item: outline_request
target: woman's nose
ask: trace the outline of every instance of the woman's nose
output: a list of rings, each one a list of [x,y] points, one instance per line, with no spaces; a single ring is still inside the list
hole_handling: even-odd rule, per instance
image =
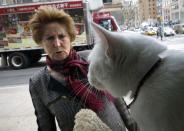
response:
[[[54,46],[57,47],[61,46],[62,43],[60,42],[62,42],[57,36],[54,41]]]

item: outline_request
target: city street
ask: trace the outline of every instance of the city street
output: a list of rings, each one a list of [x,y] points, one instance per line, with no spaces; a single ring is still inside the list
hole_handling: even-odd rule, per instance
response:
[[[36,131],[37,129],[36,123],[36,119],[34,115],[34,110],[32,105],[30,96],[29,95],[28,86],[27,84],[25,85],[20,85],[8,86],[8,88],[0,88],[0,113],[0,131]]]
[[[32,67],[25,69],[17,70],[13,70],[8,67],[9,68],[5,68],[1,67],[0,70],[0,88],[11,86],[17,85],[21,85],[28,84],[29,78],[42,67],[44,66],[44,62],[45,58],[42,58],[41,61]]]
[[[180,50],[184,50],[184,34],[178,34],[180,35],[175,34],[177,35],[173,37],[164,37],[163,39],[163,43],[167,45],[168,49]]]
[[[20,85],[27,85],[28,83],[29,78],[36,72],[41,68],[43,67],[45,63],[44,64],[45,58],[43,57],[40,62],[33,66],[26,69],[18,70],[13,70],[9,68],[6,68],[0,67],[0,88],[8,88],[9,86]],[[165,45],[170,49],[179,50],[184,50],[184,34],[180,34],[173,37],[164,37],[162,42],[159,38],[159,41]],[[156,40],[156,36],[152,36],[155,37]]]
[[[49,48],[50,53],[55,52],[54,46],[58,46],[65,45],[65,42],[71,42],[73,46],[77,47],[80,50],[84,49],[79,46],[86,43],[92,43],[95,35],[92,28],[91,22],[93,22],[105,29],[115,32],[135,32],[156,39],[170,50],[175,50],[184,52],[184,0],[105,0],[0,0],[0,79],[0,131],[37,131],[37,125],[32,102],[29,91],[29,79],[42,68],[45,66],[45,57],[41,58],[42,52],[41,53],[42,47]],[[57,9],[66,12],[74,21],[67,20],[65,13],[57,13]],[[44,11],[45,7],[39,8],[41,6],[49,6],[53,7],[53,11],[48,8]],[[59,54],[63,54],[63,50],[59,49],[56,53],[59,59]],[[9,66],[5,66],[7,63],[6,59],[8,59],[8,65],[21,70],[14,70]],[[157,36],[162,36],[163,34],[170,37],[157,38]],[[126,102],[131,100],[127,97]],[[75,33],[75,40],[72,39]],[[30,62],[35,64],[30,66]],[[74,41],[68,41],[67,38]],[[84,47],[91,48],[88,45]],[[149,125],[150,128],[150,124],[141,124],[144,125]],[[39,59],[40,61],[36,63]]]
[[[44,64],[45,58],[42,58],[40,62],[33,66],[27,69],[17,70],[13,70],[9,68],[0,67],[0,113],[0,131],[37,131],[36,118],[34,114],[34,110],[29,92],[28,84],[29,80],[29,79],[32,75],[45,65]]]
[[[32,75],[43,67],[45,63],[45,58],[42,58],[40,62],[37,64],[29,68],[20,70],[13,70],[9,68],[0,67],[0,106],[0,124],[0,131],[35,131],[37,127],[36,122],[35,116],[34,115],[34,111],[29,93],[28,86],[29,79]],[[183,34],[181,35],[177,35],[173,37],[164,37],[163,41],[159,40],[165,45],[170,49],[181,50],[184,50],[184,42],[183,44],[184,39],[184,35]]]

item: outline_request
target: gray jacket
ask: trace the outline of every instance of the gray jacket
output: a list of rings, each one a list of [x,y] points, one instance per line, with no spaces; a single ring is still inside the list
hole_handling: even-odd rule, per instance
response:
[[[57,121],[59,126],[62,131],[72,131],[74,126],[74,117],[77,112],[82,108],[86,108],[84,103],[81,102],[80,99],[75,96],[73,96],[70,92],[67,87],[66,87],[61,83],[57,81],[53,78],[50,75],[46,67],[37,73],[31,78],[30,79],[29,87],[32,100],[35,110],[35,114],[37,118],[38,130],[39,131],[56,131],[55,117]],[[103,98],[104,102],[105,102],[104,109],[104,110],[97,113],[97,114],[101,119],[104,122],[114,131],[120,131],[125,130],[125,128],[122,120],[119,113],[113,103],[108,101],[107,98]]]

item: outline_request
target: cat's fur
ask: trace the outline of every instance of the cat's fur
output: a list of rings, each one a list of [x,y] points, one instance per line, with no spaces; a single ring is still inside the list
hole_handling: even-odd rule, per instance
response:
[[[104,29],[93,23],[94,28],[97,35],[94,37],[98,37],[98,40],[89,56],[90,63],[88,77],[90,84],[101,90],[107,90],[115,96],[125,96],[130,90],[134,94],[142,80],[142,83],[136,99],[130,109],[133,117],[137,121],[140,131],[184,131],[184,62],[184,53],[175,51],[169,51],[165,47],[155,40],[151,38],[133,33],[125,33],[109,32]],[[152,67],[154,68],[145,80],[144,76],[149,72]],[[161,62],[157,61],[161,58]],[[153,66],[157,63],[156,67]]]

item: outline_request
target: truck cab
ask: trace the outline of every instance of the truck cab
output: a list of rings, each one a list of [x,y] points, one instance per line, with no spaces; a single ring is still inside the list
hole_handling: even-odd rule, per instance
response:
[[[120,28],[117,23],[115,17],[114,19],[114,15],[113,17],[110,12],[94,12],[92,16],[93,17],[93,21],[97,24],[100,25],[106,29],[110,31],[120,31]]]

